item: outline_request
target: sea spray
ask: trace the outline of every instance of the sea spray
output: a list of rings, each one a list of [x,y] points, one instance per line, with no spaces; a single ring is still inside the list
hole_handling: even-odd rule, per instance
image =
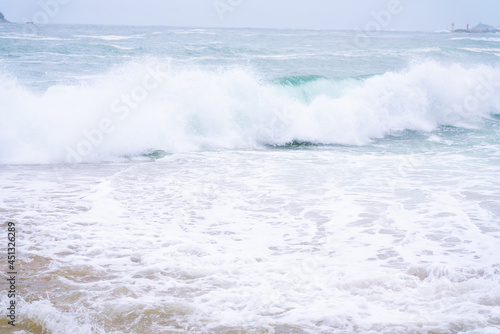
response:
[[[220,71],[170,68],[149,92],[124,115],[116,102],[138,87],[155,64],[132,63],[78,86],[59,85],[51,87],[43,93],[34,93],[10,80],[4,81],[0,88],[2,126],[0,146],[0,161],[4,163],[29,163],[99,161],[137,155],[153,150],[172,152],[196,150],[242,149],[259,147],[263,145],[285,145],[294,141],[322,144],[364,145],[395,131],[411,130],[429,132],[442,125],[470,128],[481,126],[481,120],[500,110],[500,95],[491,93],[498,88],[500,69],[485,66],[467,67],[456,64],[445,65],[430,61],[410,66],[405,71],[387,73],[364,79],[309,78],[302,80],[264,80],[248,69],[236,68]],[[68,161],[69,148],[77,149],[87,135],[100,126],[103,119],[107,119],[106,128],[113,126],[113,130],[102,134],[99,141],[85,148],[85,153]]]

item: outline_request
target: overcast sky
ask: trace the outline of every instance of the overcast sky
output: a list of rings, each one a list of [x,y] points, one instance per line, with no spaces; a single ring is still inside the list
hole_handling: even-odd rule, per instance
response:
[[[332,0],[0,0],[0,10],[8,20],[15,22],[33,21],[37,23],[93,24],[134,25],[156,25],[202,27],[245,27],[278,28],[335,29],[373,29],[382,28],[386,30],[428,30],[435,31],[451,29],[451,23],[455,21],[455,28],[464,28],[468,22],[472,27],[480,22],[500,27],[500,0],[492,0]]]

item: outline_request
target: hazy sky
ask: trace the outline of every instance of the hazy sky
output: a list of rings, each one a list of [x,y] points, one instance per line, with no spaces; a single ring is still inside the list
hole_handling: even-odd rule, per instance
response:
[[[136,25],[155,25],[205,27],[247,27],[280,28],[343,29],[426,30],[449,30],[454,20],[456,28],[465,28],[467,23],[474,27],[479,21],[500,27],[500,0],[350,0],[178,0],[0,0],[0,11],[12,22],[58,23]]]

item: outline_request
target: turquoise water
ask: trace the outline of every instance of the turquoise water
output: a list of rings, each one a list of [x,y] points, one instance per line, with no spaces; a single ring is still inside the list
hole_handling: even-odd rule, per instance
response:
[[[121,64],[152,58],[174,61],[177,66],[201,66],[205,69],[218,69],[222,67],[238,65],[252,69],[265,79],[273,79],[281,77],[318,75],[330,78],[358,78],[406,69],[411,62],[431,59],[446,64],[458,63],[471,65],[482,64],[493,66],[497,65],[499,37],[493,34],[478,35],[419,32],[388,32],[372,33],[369,39],[360,38],[360,33],[345,31],[223,29],[190,29],[158,27],[67,26],[61,25],[31,26],[11,24],[1,26],[2,42],[1,46],[3,71],[13,75],[23,84],[46,90],[52,84],[67,81],[74,83],[78,76],[101,75]]]
[[[425,333],[497,333],[500,327],[500,265],[497,254],[500,250],[500,115],[500,37],[495,34],[458,34],[431,32],[377,32],[362,40],[356,31],[325,31],[2,24],[0,28],[0,209],[3,221],[16,221],[19,237],[19,333]]]
[[[360,39],[358,32],[235,29],[229,30],[152,27],[40,26],[1,25],[1,31],[2,117],[10,126],[3,131],[0,161],[10,163],[39,163],[112,160],[121,156],[137,156],[152,151],[160,150],[168,153],[196,149],[252,148],[301,142],[320,144],[361,145],[400,131],[423,131],[428,134],[443,125],[469,129],[495,127],[498,102],[497,62],[499,38],[495,35],[469,35],[442,33],[386,32],[373,34],[367,39]],[[97,131],[103,118],[114,134],[101,138]],[[122,145],[128,140],[132,141],[127,149]],[[96,145],[89,138],[94,133]],[[489,140],[497,142],[495,133]]]

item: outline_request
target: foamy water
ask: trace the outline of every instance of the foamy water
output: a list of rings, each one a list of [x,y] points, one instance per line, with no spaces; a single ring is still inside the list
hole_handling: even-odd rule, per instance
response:
[[[38,32],[42,38],[19,54],[17,64],[8,58],[5,44],[0,45],[0,164],[0,209],[3,221],[16,221],[19,287],[17,333],[496,333],[500,332],[500,238],[499,71],[492,54],[466,51],[470,48],[495,49],[495,41],[462,39],[446,34],[387,33],[362,50],[352,44],[353,33],[339,32],[167,29],[69,26],[52,30],[49,26]],[[74,39],[80,44],[67,46],[72,52],[60,52],[57,38]],[[0,38],[9,41],[22,26],[0,30]],[[29,71],[22,63],[40,59]],[[306,53],[302,46],[305,38],[312,43]],[[6,293],[0,295],[1,305],[9,303]],[[4,323],[0,323],[0,331],[12,330]],[[449,51],[456,55],[453,61],[447,60]]]
[[[327,144],[363,145],[398,130],[432,131],[443,125],[471,128],[479,126],[483,118],[494,114],[500,105],[500,95],[495,93],[500,88],[500,73],[498,69],[486,66],[467,68],[457,65],[440,65],[432,61],[411,65],[407,70],[375,76],[362,81],[316,77],[307,78],[295,77],[281,79],[278,83],[267,82],[254,73],[240,68],[218,71],[174,69],[167,63],[155,61],[144,64],[128,65],[83,86],[57,85],[42,93],[33,93],[10,79],[1,84],[3,106],[1,117],[11,123],[0,134],[0,161],[11,163],[44,163],[77,162],[113,159],[119,156],[140,154],[152,150],[175,152],[191,150],[257,148],[263,145],[284,145],[293,141]],[[148,89],[143,86],[144,77],[147,83]],[[110,126],[101,127],[104,120]]]

